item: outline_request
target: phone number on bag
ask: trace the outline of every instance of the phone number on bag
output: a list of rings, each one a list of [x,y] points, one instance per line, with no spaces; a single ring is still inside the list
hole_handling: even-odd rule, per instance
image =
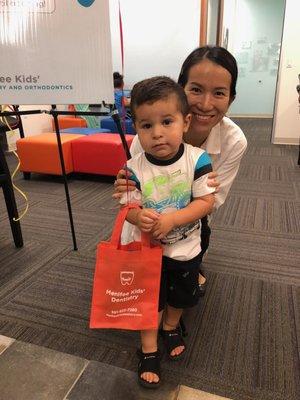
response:
[[[120,314],[128,312],[136,313],[137,312],[137,308],[129,308],[125,309],[117,310],[113,310],[112,309],[111,314],[117,315],[115,314]]]

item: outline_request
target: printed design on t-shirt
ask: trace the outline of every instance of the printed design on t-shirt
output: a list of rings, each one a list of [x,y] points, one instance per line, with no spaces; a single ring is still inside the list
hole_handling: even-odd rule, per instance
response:
[[[142,191],[143,197],[143,205],[147,208],[152,208],[161,213],[170,210],[172,211],[186,207],[189,203],[191,198],[191,189],[188,180],[187,174],[181,172],[181,170],[178,170],[173,173],[168,175],[158,175],[146,181],[143,185]]]
[[[191,186],[187,174],[183,172],[180,169],[168,175],[160,175],[153,177],[145,182],[142,187],[143,203],[143,208],[151,208],[162,214],[167,213],[184,208],[191,202]],[[179,227],[171,231],[161,242],[165,244],[171,244],[183,239],[199,226],[199,221],[185,226]]]

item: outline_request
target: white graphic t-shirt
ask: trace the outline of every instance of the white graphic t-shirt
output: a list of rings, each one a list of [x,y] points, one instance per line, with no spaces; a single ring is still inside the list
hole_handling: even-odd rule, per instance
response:
[[[127,162],[127,167],[132,174],[130,179],[136,181],[136,190],[133,192],[129,192],[129,201],[138,203],[145,208],[151,208],[160,213],[167,213],[184,208],[190,203],[193,198],[201,197],[213,192],[215,189],[207,186],[207,179],[208,173],[212,171],[210,156],[203,150],[192,146],[188,144],[181,144],[178,152],[171,160],[159,160],[148,154],[144,153],[139,153]],[[164,255],[179,260],[188,260],[193,258],[201,251],[200,242],[199,221],[174,229],[161,241],[164,251]],[[126,233],[126,242],[138,240],[140,233],[137,227],[129,230],[127,225],[125,229]],[[127,194],[124,194],[121,200],[121,204],[127,204]],[[129,232],[131,237],[127,237]]]

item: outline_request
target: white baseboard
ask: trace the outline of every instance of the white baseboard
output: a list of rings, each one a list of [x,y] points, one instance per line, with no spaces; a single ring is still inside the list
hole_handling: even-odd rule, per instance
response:
[[[278,138],[273,138],[275,139],[271,142],[274,144],[292,145],[299,145],[299,139],[297,138],[284,138],[276,137]]]

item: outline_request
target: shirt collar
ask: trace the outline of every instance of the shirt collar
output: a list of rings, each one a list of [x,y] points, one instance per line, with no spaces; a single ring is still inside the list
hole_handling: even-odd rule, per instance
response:
[[[201,148],[205,150],[208,154],[219,154],[221,151],[221,122],[214,127],[213,127],[206,140],[202,145]]]
[[[145,152],[145,156],[148,161],[153,164],[162,166],[171,165],[177,161],[181,158],[184,152],[184,145],[182,142],[179,147],[178,152],[170,159],[158,159],[153,156],[150,154]]]

